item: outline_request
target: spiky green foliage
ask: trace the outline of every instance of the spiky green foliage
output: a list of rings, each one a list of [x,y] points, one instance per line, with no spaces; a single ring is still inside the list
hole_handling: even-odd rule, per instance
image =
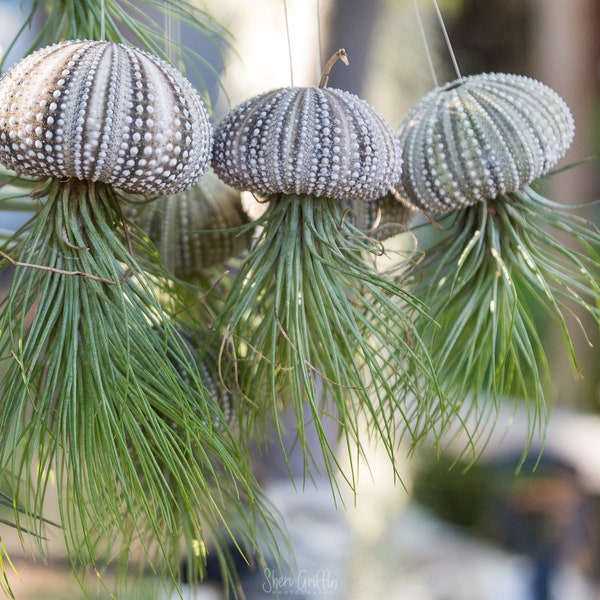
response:
[[[455,211],[440,221],[444,231],[442,235],[429,236],[421,232],[427,258],[419,267],[415,292],[428,306],[432,320],[420,320],[416,325],[428,343],[439,376],[456,411],[461,411],[465,419],[472,418],[474,425],[493,417],[500,403],[512,399],[527,405],[531,419],[530,435],[543,431],[550,395],[550,377],[546,347],[541,332],[541,322],[547,317],[558,324],[575,368],[577,364],[571,332],[573,327],[582,327],[577,313],[586,312],[597,326],[600,322],[600,234],[594,225],[576,214],[574,209],[548,200],[528,186],[522,190]]]
[[[35,186],[37,182],[29,178],[16,176],[13,172],[5,170],[0,164],[0,211],[9,212],[34,213],[36,209],[35,204],[31,201],[30,193]],[[6,229],[6,225],[0,222],[0,241],[1,241],[11,236],[13,232]]]
[[[184,45],[177,38],[177,28],[184,24],[212,43],[219,52],[222,46],[231,44],[231,35],[209,13],[186,0],[143,0],[139,2],[127,0],[58,0],[34,0],[27,4],[22,26],[6,49],[4,56],[9,55],[14,44],[29,28],[36,27],[36,34],[27,52],[60,41],[79,39],[99,40],[136,45],[172,63],[183,72],[188,65],[203,85],[202,69],[208,70],[219,79],[217,69],[194,49]]]
[[[1,536],[0,537],[0,587],[7,597],[14,598],[14,596],[7,571],[11,571],[17,574],[17,571],[11,559],[8,551]],[[25,508],[21,505],[15,503],[15,498],[10,494],[0,491],[0,508],[3,514],[9,515],[16,511],[21,515],[45,525],[58,526],[40,515],[28,514]],[[16,528],[19,536],[23,537],[24,535],[42,538],[39,534],[27,529],[10,518],[0,517],[0,524],[10,528]],[[5,472],[2,478],[2,486],[7,481],[11,481],[12,474]]]
[[[3,300],[0,313],[0,353],[2,364],[0,427],[4,433],[0,443],[1,468],[14,474],[12,484],[15,501],[20,500],[28,514],[41,514],[52,474],[56,477],[61,523],[72,563],[100,564],[113,558],[112,542],[124,564],[137,546],[152,566],[177,578],[183,540],[191,558],[195,548],[208,546],[209,538],[217,540],[217,553],[225,531],[230,538],[229,522],[237,521],[241,538],[257,539],[257,522],[271,526],[245,456],[238,446],[219,405],[205,391],[198,368],[170,316],[161,305],[156,286],[136,260],[135,255],[152,256],[152,252],[140,246],[145,239],[124,231],[117,195],[108,185],[50,180],[36,192],[43,201],[39,212],[3,248],[5,268],[9,260],[15,268],[7,297]],[[35,521],[26,525],[41,535],[41,522]],[[20,525],[19,510],[14,517]]]
[[[245,434],[251,436],[263,428],[266,414],[272,416],[282,443],[288,432],[282,431],[277,416],[282,407],[294,410],[297,423],[297,440],[309,464],[312,451],[320,451],[309,447],[305,428],[308,423],[315,424],[331,483],[340,467],[336,442],[327,438],[325,421],[332,419],[338,423],[343,446],[349,453],[352,467],[344,474],[351,486],[355,483],[353,448],[364,449],[363,431],[382,442],[393,461],[401,435],[417,440],[444,421],[442,405],[438,403],[436,378],[412,321],[424,308],[400,284],[376,271],[370,261],[382,248],[377,242],[368,238],[343,217],[337,201],[320,198],[281,195],[272,199],[261,222],[262,232],[235,279],[223,310],[217,319],[215,329],[224,332],[229,343],[224,346],[223,355],[230,361],[223,365],[224,372],[234,364],[240,390],[247,400],[241,403],[240,422],[246,423]]]

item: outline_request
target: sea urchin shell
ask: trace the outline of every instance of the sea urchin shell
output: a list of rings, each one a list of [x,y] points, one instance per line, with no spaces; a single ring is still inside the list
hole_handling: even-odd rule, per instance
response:
[[[566,104],[551,88],[531,78],[517,75],[488,73],[465,77],[433,90],[411,109],[403,121],[399,135],[405,166],[397,189],[402,196],[423,210],[442,212],[470,205],[521,189],[553,167],[568,149],[574,134],[573,118]]]
[[[130,204],[126,209],[127,216],[148,235],[158,250],[165,267],[179,277],[196,275],[213,266],[223,263],[249,249],[252,237],[252,229],[239,229],[250,221],[242,206],[241,194],[218,179],[210,169],[198,183],[188,190],[176,195],[170,195],[140,204]]]
[[[18,63],[0,79],[0,162],[17,173],[35,177],[51,176],[109,183],[116,187],[141,194],[170,194],[182,191],[195,183],[207,168],[211,150],[211,128],[204,105],[188,80],[164,61],[141,50],[110,42],[94,41],[67,41],[38,50]]]
[[[224,181],[235,188],[263,195],[280,194],[306,195],[344,200],[374,200],[386,194],[397,181],[401,164],[397,141],[387,122],[365,101],[345,91],[329,88],[303,87],[278,89],[251,98],[228,113],[216,129],[213,157],[213,169]]]

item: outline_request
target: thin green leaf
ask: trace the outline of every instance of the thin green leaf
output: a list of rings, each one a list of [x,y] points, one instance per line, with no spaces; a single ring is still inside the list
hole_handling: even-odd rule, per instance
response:
[[[206,391],[197,365],[180,331],[181,323],[161,305],[156,283],[143,271],[126,243],[117,196],[109,186],[84,182],[51,180],[38,194],[49,194],[38,212],[3,250],[15,265],[8,295],[2,302],[0,316],[0,355],[2,360],[0,427],[5,434],[0,441],[0,463],[11,474],[12,491],[28,514],[41,514],[51,476],[56,478],[61,522],[74,571],[81,564],[103,565],[117,558],[127,564],[135,547],[141,548],[142,561],[176,578],[180,575],[180,545],[208,547],[209,539],[259,539],[259,527],[266,528],[265,538],[277,526],[262,500],[244,451],[240,448],[219,404]],[[30,527],[36,535],[41,535],[44,524],[35,520]],[[231,531],[229,524],[234,519],[241,531]],[[143,242],[143,236],[131,235],[130,242]],[[136,248],[142,257],[150,255],[144,248]]]
[[[584,329],[576,310],[585,311],[596,325],[600,324],[600,234],[597,228],[567,207],[547,200],[529,188],[457,211],[442,221],[449,226],[437,241],[424,248],[427,257],[415,275],[416,293],[429,307],[432,320],[419,319],[417,325],[428,344],[441,381],[457,412],[461,410],[478,425],[496,413],[500,404],[510,400],[523,403],[529,408],[532,426],[531,436],[542,434],[549,400],[550,373],[541,330],[541,314],[547,313],[559,327],[576,373],[577,364],[571,332],[573,325]],[[423,229],[420,236],[426,240],[429,234]]]
[[[215,332],[225,332],[228,342],[224,350],[223,372],[227,373],[233,363],[237,371],[239,388],[246,399],[240,406],[239,422],[245,423],[245,434],[251,437],[263,428],[268,416],[278,427],[280,410],[290,408],[296,416],[297,441],[305,456],[306,469],[310,472],[311,452],[304,428],[307,422],[315,424],[327,472],[332,483],[342,467],[333,441],[326,437],[324,424],[334,418],[347,448],[357,446],[359,455],[364,451],[363,422],[369,435],[381,441],[393,461],[401,438],[405,435],[416,441],[443,421],[443,406],[438,400],[439,388],[427,354],[411,321],[425,309],[399,283],[376,272],[369,260],[381,248],[344,219],[337,202],[309,197],[283,196],[272,199],[262,222],[262,232],[231,286],[231,292],[214,326]],[[355,485],[355,464],[343,474],[351,487]]]

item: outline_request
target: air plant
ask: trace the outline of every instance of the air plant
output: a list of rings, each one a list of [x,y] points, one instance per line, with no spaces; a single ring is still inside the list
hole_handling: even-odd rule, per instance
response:
[[[257,521],[264,515],[247,461],[229,428],[227,408],[206,389],[206,372],[186,347],[175,316],[165,309],[160,298],[160,278],[150,277],[141,265],[153,253],[145,236],[125,222],[122,213],[124,192],[153,196],[181,192],[196,183],[208,167],[211,145],[211,127],[202,100],[181,73],[160,59],[141,50],[112,42],[69,41],[43,48],[22,60],[0,79],[0,163],[20,174],[40,180],[31,194],[39,205],[36,214],[0,248],[3,268],[14,267],[9,290],[0,307],[1,404],[0,409],[0,463],[11,478],[15,500],[21,497],[26,514],[41,514],[51,477],[56,477],[61,523],[72,564],[92,564],[95,568],[114,557],[113,542],[118,541],[116,554],[126,563],[135,545],[156,570],[165,564],[171,577],[177,579],[182,539],[201,576],[207,537],[219,538],[231,518],[239,519],[241,535],[251,537]],[[153,267],[168,282],[168,271]],[[33,523],[33,532],[40,533],[40,521]]]
[[[343,218],[349,218],[356,228],[375,240],[382,241],[396,236],[401,233],[409,231],[410,224],[417,210],[414,206],[401,201],[396,191],[392,191],[374,201],[369,202],[353,199],[340,201],[339,205]],[[254,194],[242,195],[242,206],[249,219],[253,221],[259,221],[269,206],[269,200]],[[388,251],[382,248],[382,252]]]
[[[84,3],[71,0],[54,0],[50,3],[43,0],[33,0],[22,7],[25,12],[22,25],[0,59],[0,67],[6,57],[10,57],[14,46],[24,33],[34,30],[35,34],[27,53],[56,42],[77,39],[103,40],[124,43],[133,43],[183,70],[184,64],[192,70],[200,82],[205,83],[201,68],[215,72],[215,67],[200,54],[187,46],[178,43],[175,31],[178,24],[184,23],[198,35],[211,41],[218,48],[222,41],[229,43],[229,33],[208,12],[187,0],[143,0],[139,2],[128,0],[88,0]]]
[[[388,193],[401,174],[398,143],[386,121],[367,102],[345,91],[326,87],[329,70],[337,58],[347,58],[341,50],[328,63],[320,86],[283,88],[255,96],[228,112],[216,129],[212,165],[217,175],[234,188],[249,191],[269,201],[264,215],[255,222],[262,228],[232,285],[230,294],[213,328],[227,337],[221,355],[229,360],[221,369],[235,368],[242,397],[240,422],[246,423],[245,434],[254,435],[268,414],[272,417],[281,441],[284,434],[277,416],[280,408],[290,408],[296,413],[299,443],[309,466],[311,457],[304,429],[308,420],[315,423],[330,479],[333,483],[339,466],[336,442],[327,438],[322,423],[329,418],[335,419],[351,456],[354,442],[361,453],[362,425],[383,443],[393,460],[402,433],[416,439],[440,418],[435,400],[436,380],[412,322],[424,308],[394,277],[377,272],[372,263],[382,250],[381,244],[354,226],[352,217],[343,211],[348,202],[373,203]],[[356,473],[344,473],[351,486]],[[401,428],[394,420],[403,418]]]
[[[397,187],[402,197],[427,213],[440,213],[438,236],[423,231],[420,236],[426,258],[416,271],[416,293],[428,306],[433,320],[421,320],[417,326],[427,341],[440,378],[453,403],[467,403],[463,416],[471,415],[476,422],[494,415],[499,403],[506,398],[521,399],[530,408],[533,430],[543,427],[548,397],[548,364],[538,323],[545,312],[559,324],[575,367],[576,363],[570,331],[571,327],[581,325],[575,311],[582,308],[598,324],[600,292],[598,277],[600,238],[598,230],[569,207],[553,202],[534,191],[537,179],[550,173],[570,145],[574,134],[573,117],[563,100],[549,87],[531,78],[507,74],[482,74],[460,78],[427,94],[405,117],[399,132],[404,168]]]

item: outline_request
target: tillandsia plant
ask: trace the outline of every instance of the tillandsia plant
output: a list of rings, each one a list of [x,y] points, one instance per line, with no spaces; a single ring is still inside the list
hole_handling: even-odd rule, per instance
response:
[[[38,50],[15,65],[0,80],[0,163],[19,174],[39,180],[31,195],[40,205],[34,216],[1,247],[2,268],[14,267],[9,290],[0,307],[1,404],[0,409],[0,462],[4,471],[12,473],[12,490],[29,514],[41,514],[51,475],[56,478],[61,523],[72,564],[92,564],[98,569],[117,554],[126,564],[136,546],[157,571],[163,565],[174,580],[178,578],[182,543],[194,565],[192,574],[201,578],[206,541],[212,536],[225,568],[228,558],[218,543],[231,518],[239,521],[240,537],[255,538],[255,525],[264,515],[252,473],[228,425],[228,409],[209,393],[205,371],[188,348],[174,316],[162,306],[160,285],[169,275],[157,262],[151,269],[162,277],[150,277],[145,268],[154,254],[145,236],[124,221],[122,208],[125,193],[153,196],[181,192],[196,183],[208,167],[212,137],[207,111],[197,93],[181,73],[162,60],[142,50],[107,41],[67,41]],[[39,521],[33,524],[35,533],[41,533]]]
[[[177,41],[176,29],[182,22],[205,39],[212,39],[217,49],[222,40],[229,41],[229,33],[207,12],[187,0],[144,0],[140,2],[128,0],[54,0],[50,2],[43,0],[33,0],[22,7],[27,9],[21,29],[17,32],[0,61],[0,68],[5,57],[10,56],[16,42],[27,32],[35,31],[28,53],[52,43],[76,39],[92,39],[135,44],[183,69],[184,64],[193,69],[200,82],[205,82],[200,65],[213,73],[216,68],[199,53]]]
[[[464,414],[474,416],[476,421],[490,417],[503,399],[523,400],[530,408],[533,430],[543,426],[548,396],[548,366],[539,325],[544,312],[558,322],[573,362],[576,366],[570,329],[580,324],[575,310],[585,310],[596,324],[600,321],[599,300],[600,234],[595,226],[575,213],[574,209],[551,201],[535,191],[535,180],[549,173],[569,147],[575,131],[572,116],[564,101],[551,89],[532,78],[508,74],[480,74],[458,79],[427,94],[405,117],[399,133],[405,167],[397,190],[404,198],[426,212],[440,214],[441,235],[421,234],[426,257],[416,273],[417,293],[429,307],[433,320],[418,324],[428,342],[440,379],[455,402],[466,402]]]
[[[382,241],[409,231],[410,224],[417,211],[416,207],[411,204],[402,201],[395,190],[391,190],[388,194],[370,202],[354,199],[349,199],[338,202],[344,218],[349,218],[356,228],[374,239]],[[250,220],[259,220],[266,210],[269,204],[268,198],[263,198],[255,194],[247,194],[242,197],[242,206]]]
[[[297,416],[298,442],[309,465],[311,456],[304,429],[307,422],[315,423],[332,483],[339,466],[336,442],[327,438],[322,424],[328,418],[335,419],[350,454],[356,442],[360,454],[363,419],[369,432],[383,442],[392,459],[400,436],[395,419],[401,414],[404,431],[416,439],[440,417],[435,399],[436,379],[412,322],[422,307],[401,284],[375,270],[372,259],[381,253],[381,244],[358,229],[341,207],[341,202],[371,203],[386,195],[399,178],[400,160],[398,143],[385,119],[363,100],[345,91],[325,87],[330,68],[337,58],[346,58],[342,49],[328,63],[320,86],[282,88],[253,97],[230,111],[216,128],[212,165],[217,175],[230,185],[268,199],[268,208],[257,222],[261,227],[258,237],[232,285],[231,292],[214,328],[227,337],[222,353],[233,360],[242,396],[240,421],[263,423],[262,418],[270,414],[281,437],[278,413],[282,407],[293,410]],[[352,486],[354,471],[344,474]]]

